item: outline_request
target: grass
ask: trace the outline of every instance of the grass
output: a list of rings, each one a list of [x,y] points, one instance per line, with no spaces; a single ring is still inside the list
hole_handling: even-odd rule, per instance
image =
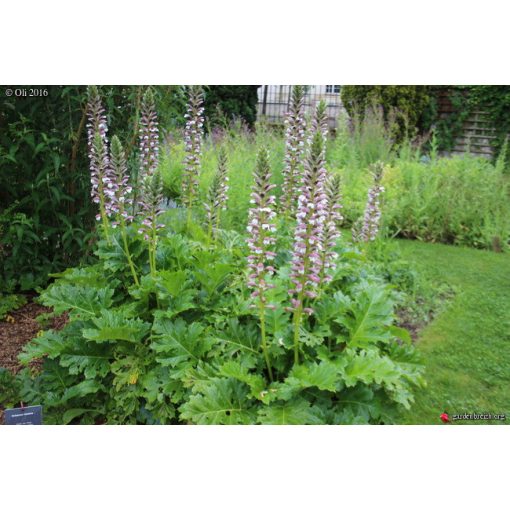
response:
[[[442,314],[421,332],[417,345],[427,368],[426,377],[428,386],[416,392],[416,401],[409,412],[403,412],[397,422],[405,424],[440,424],[439,416],[444,410],[451,414],[482,412],[506,413],[508,424],[510,419],[510,255],[465,248],[411,241],[397,241],[404,259],[412,261],[426,277],[453,285],[457,291],[454,300]],[[489,423],[489,422],[462,422],[456,423]]]

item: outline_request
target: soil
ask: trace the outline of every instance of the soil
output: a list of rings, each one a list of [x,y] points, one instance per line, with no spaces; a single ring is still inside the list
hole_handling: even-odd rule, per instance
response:
[[[36,321],[36,317],[43,313],[49,313],[53,309],[30,302],[16,310],[11,311],[4,320],[0,321],[0,367],[4,367],[16,373],[22,368],[18,362],[17,357],[24,345],[37,335],[42,328],[40,324]],[[61,329],[67,323],[67,316],[65,314],[50,319],[47,328]]]

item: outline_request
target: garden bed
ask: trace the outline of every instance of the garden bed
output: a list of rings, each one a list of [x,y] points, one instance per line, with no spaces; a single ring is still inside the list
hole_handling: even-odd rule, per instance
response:
[[[17,358],[23,347],[43,329],[41,325],[36,319],[39,315],[51,313],[51,308],[43,306],[31,301],[20,308],[9,313],[4,320],[0,321],[0,367],[8,368],[11,372],[16,373],[22,368]],[[61,329],[65,324],[68,317],[65,314],[49,319],[48,327],[55,329]]]

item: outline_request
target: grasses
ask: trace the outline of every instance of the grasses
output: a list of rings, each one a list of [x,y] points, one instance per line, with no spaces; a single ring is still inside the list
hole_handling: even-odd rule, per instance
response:
[[[407,424],[430,424],[441,423],[438,416],[445,410],[450,413],[479,412],[489,411],[506,413],[508,424],[510,408],[510,330],[510,255],[465,248],[406,241],[398,241],[404,259],[414,263],[422,275],[429,280],[452,285],[456,290],[455,298],[441,315],[422,331],[417,345],[427,368],[425,376],[428,383],[428,387],[415,393],[416,402],[410,412],[404,412],[398,421]]]

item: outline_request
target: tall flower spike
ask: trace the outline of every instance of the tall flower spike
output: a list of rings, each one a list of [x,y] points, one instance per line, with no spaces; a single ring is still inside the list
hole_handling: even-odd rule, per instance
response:
[[[131,209],[132,203],[132,187],[129,183],[129,178],[125,153],[121,143],[118,137],[115,134],[112,139],[111,148],[111,161],[112,174],[115,183],[114,190],[114,194],[112,197],[112,208],[118,218],[112,224],[112,226],[118,226],[121,217],[127,222],[132,221],[133,217],[127,211]]]
[[[272,261],[276,255],[272,250],[275,243],[274,233],[276,229],[274,219],[276,215],[274,208],[276,197],[271,192],[276,186],[270,183],[271,173],[269,162],[269,152],[265,149],[261,149],[258,154],[257,165],[254,174],[254,182],[251,195],[247,230],[249,234],[247,241],[250,252],[248,259],[248,265],[250,272],[248,279],[248,286],[253,288],[252,297],[257,299],[266,307],[268,306],[265,294],[266,290],[273,287],[268,281],[266,277],[274,274],[274,269],[272,265]]]
[[[327,107],[325,101],[320,101],[317,105],[316,109],[312,118],[311,127],[311,135],[309,139],[309,144],[312,144],[313,137],[315,133],[319,132],[322,136],[322,158],[325,162],[326,156],[326,151],[328,134],[329,130],[328,126]]]
[[[269,161],[269,152],[265,149],[261,149],[258,154],[250,202],[251,206],[249,210],[247,230],[249,234],[247,241],[250,252],[247,259],[249,270],[247,286],[253,289],[251,297],[257,302],[251,306],[258,309],[261,334],[261,346],[266,363],[270,380],[273,380],[272,370],[266,342],[265,314],[267,307],[274,310],[275,306],[267,302],[266,291],[275,286],[268,281],[275,271],[272,262],[276,254],[273,250],[276,240],[274,236],[276,229],[274,222],[276,214],[274,210],[276,197],[270,192],[276,187],[271,182],[271,171]]]
[[[299,312],[312,313],[312,308],[304,308],[304,297],[314,298],[317,294],[316,290],[320,283],[321,267],[321,260],[323,233],[327,215],[327,197],[325,191],[326,173],[324,155],[324,136],[320,126],[320,120],[323,110],[322,106],[318,106],[313,124],[317,127],[311,140],[308,154],[307,154],[296,216],[295,241],[293,249],[291,280],[293,287],[289,292],[292,297],[292,309]]]
[[[373,184],[368,193],[366,206],[363,219],[363,223],[359,235],[355,236],[356,240],[364,242],[374,241],[378,234],[381,215],[381,212],[379,198],[380,194],[384,192],[384,188],[381,183],[384,169],[384,164],[381,162],[377,162],[372,165]]]
[[[309,143],[309,148],[305,163],[301,189],[298,199],[298,203],[290,279],[292,284],[289,294],[291,298],[291,306],[289,310],[294,312],[293,316],[294,338],[294,364],[299,363],[299,346],[300,330],[303,314],[313,314],[313,309],[305,304],[305,299],[317,297],[321,282],[322,266],[323,262],[321,256],[323,249],[322,243],[327,213],[327,197],[325,191],[325,182],[326,178],[324,136],[321,120],[325,111],[325,106],[321,102],[317,107],[313,123],[315,129]]]
[[[282,210],[287,214],[293,215],[295,210],[302,173],[303,158],[305,151],[306,123],[304,112],[304,86],[297,85],[292,88],[292,98],[289,111],[286,115],[285,122],[286,129],[285,134],[285,153],[283,174],[284,178],[282,189]]]
[[[152,90],[150,88],[145,91],[142,101],[140,120],[139,136],[140,140],[139,144],[140,154],[140,173],[139,171],[140,181],[146,175],[150,175],[154,174],[158,166],[159,158],[159,133],[157,117],[154,98]]]
[[[160,204],[163,200],[163,187],[160,174],[156,171],[153,175],[150,174],[145,176],[142,182],[141,189],[141,195],[139,204],[141,209],[142,224],[138,232],[144,235],[145,240],[149,241],[151,237],[155,235],[158,230],[165,226],[157,223],[157,218],[163,211]]]
[[[96,220],[101,221],[102,215],[109,216],[113,213],[111,199],[115,192],[109,160],[107,132],[108,130],[106,118],[100,95],[96,86],[89,86],[88,91],[87,114],[88,121],[87,123],[88,149],[90,164],[91,194],[93,202],[100,205],[100,213],[96,215]],[[106,222],[106,218],[103,218],[103,222]]]
[[[327,282],[331,280],[331,276],[327,274],[327,270],[336,268],[335,261],[337,254],[333,249],[336,245],[336,241],[340,236],[339,226],[343,218],[340,211],[342,209],[341,178],[337,173],[328,177],[325,188],[327,200],[327,206],[323,234],[321,260],[321,282]]]
[[[202,150],[203,127],[204,123],[203,112],[203,92],[200,86],[191,86],[189,89],[189,96],[187,110],[185,115],[186,123],[184,134],[185,147],[186,155],[184,161],[184,170],[182,186],[183,189],[182,202],[189,210],[194,204],[198,190]]]
[[[164,198],[162,181],[158,170],[159,142],[159,134],[157,116],[152,92],[149,88],[145,93],[142,102],[140,136],[140,168],[139,181],[141,190],[137,205],[140,209],[138,214],[142,223],[139,232],[143,234],[145,239],[149,244],[149,260],[151,271],[154,275],[156,268],[156,257],[157,231],[165,226],[157,222],[158,216],[162,213],[161,204]]]
[[[208,192],[207,202],[204,205],[209,233],[214,236],[220,225],[220,221],[221,211],[227,209],[228,192],[229,188],[228,183],[229,181],[227,163],[227,156],[223,145],[218,152],[218,167]]]

